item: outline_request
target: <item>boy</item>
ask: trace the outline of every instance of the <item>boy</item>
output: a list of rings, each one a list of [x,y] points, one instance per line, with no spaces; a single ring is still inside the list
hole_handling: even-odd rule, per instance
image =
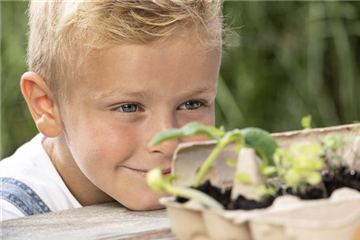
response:
[[[147,145],[155,134],[166,129],[180,127],[192,121],[214,126],[214,106],[221,55],[222,22],[220,2],[216,0],[170,1],[154,1],[64,1],[30,2],[29,17],[30,30],[28,52],[29,70],[21,77],[21,90],[40,134],[17,150],[14,155],[1,161],[1,192],[2,220],[7,219],[115,201],[132,210],[146,210],[163,208],[157,201],[161,195],[152,191],[147,187],[145,179],[147,171],[160,166],[166,175],[170,173],[172,153],[179,142],[167,142],[151,148]],[[198,136],[187,140],[201,140]]]

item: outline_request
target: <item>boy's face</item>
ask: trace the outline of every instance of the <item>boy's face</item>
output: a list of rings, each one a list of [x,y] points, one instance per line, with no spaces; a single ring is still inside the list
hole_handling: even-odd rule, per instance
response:
[[[158,167],[164,168],[166,173],[170,172],[172,154],[179,141],[174,140],[149,148],[148,143],[158,132],[171,128],[178,128],[190,122],[195,121],[208,125],[214,125],[214,103],[217,87],[217,80],[221,56],[221,49],[215,49],[205,52],[195,36],[185,40],[175,37],[165,43],[141,45],[119,45],[100,51],[86,66],[86,70],[81,78],[72,83],[69,98],[61,107],[61,113],[67,144],[72,157],[81,171],[94,185],[105,193],[131,209],[140,210],[159,208],[158,198],[162,195],[151,191],[146,184],[146,172],[153,168]],[[197,136],[186,140],[203,140],[204,136]]]

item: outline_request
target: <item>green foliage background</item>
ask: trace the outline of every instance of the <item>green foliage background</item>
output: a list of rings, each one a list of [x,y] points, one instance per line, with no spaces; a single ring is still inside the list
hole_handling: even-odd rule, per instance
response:
[[[236,33],[241,37],[230,37],[230,42],[235,43],[240,41],[240,45],[225,48],[219,82],[219,90],[216,105],[217,126],[224,125],[227,129],[251,126],[260,127],[272,132],[300,129],[300,120],[302,116],[311,114],[313,118],[313,127],[321,127],[358,122],[360,115],[360,2],[351,1],[228,1],[224,5],[224,14]],[[1,158],[9,156],[22,144],[32,138],[37,132],[19,88],[19,81],[22,73],[26,71],[26,48],[27,18],[25,13],[28,2],[9,2],[1,3]]]

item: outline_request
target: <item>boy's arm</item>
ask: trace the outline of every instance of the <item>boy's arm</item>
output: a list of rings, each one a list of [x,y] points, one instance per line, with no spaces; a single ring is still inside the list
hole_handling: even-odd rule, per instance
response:
[[[2,199],[0,199],[0,204],[1,210],[0,217],[0,221],[12,219],[22,217],[26,216],[22,213],[22,212],[13,205],[10,203]]]

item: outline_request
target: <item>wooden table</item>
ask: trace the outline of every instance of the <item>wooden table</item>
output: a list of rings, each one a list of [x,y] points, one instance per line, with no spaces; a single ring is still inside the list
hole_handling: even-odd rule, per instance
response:
[[[28,240],[32,239],[73,240],[84,239],[88,240],[95,239],[103,240],[120,239],[132,239],[136,240],[149,239],[176,240],[176,238],[170,229],[170,222],[166,214],[166,210],[162,210],[138,212],[131,211],[126,209],[117,203],[109,203],[76,209],[21,218],[4,221],[0,223],[1,230],[0,239],[11,239]]]

